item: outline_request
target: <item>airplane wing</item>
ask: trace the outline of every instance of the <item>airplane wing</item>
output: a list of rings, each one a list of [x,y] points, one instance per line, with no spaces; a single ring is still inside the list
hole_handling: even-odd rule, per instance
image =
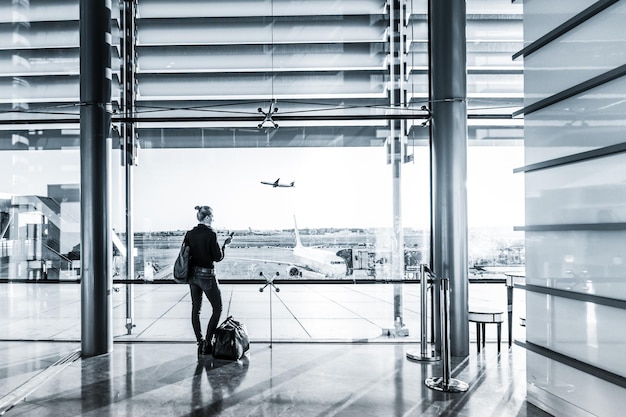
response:
[[[236,257],[228,257],[228,259],[233,260],[246,261],[250,262],[271,263],[279,265],[296,265],[292,262],[282,261],[277,260],[265,259],[254,258]]]
[[[294,267],[304,271],[324,277],[325,275],[319,271],[313,269],[307,265],[299,263],[284,261],[269,259],[252,258],[236,257],[229,257],[230,260],[235,260],[260,263],[269,264],[284,266],[289,268]]]
[[[232,257],[227,258],[231,260],[236,260],[252,262],[264,263],[280,265],[289,266],[293,266],[313,272],[316,272],[308,266],[303,264],[292,262],[268,259],[252,258]]]
[[[274,187],[278,187],[281,186],[279,183],[280,178],[277,179],[277,180],[273,182],[261,181],[261,184],[268,185],[270,185]]]

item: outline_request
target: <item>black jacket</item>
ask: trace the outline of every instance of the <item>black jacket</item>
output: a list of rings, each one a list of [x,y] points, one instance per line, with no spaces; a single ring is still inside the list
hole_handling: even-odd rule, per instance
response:
[[[224,253],[217,240],[217,234],[212,228],[204,224],[199,224],[191,230],[186,233],[186,242],[190,249],[190,267],[195,267],[214,268],[214,262],[220,262],[224,257]]]

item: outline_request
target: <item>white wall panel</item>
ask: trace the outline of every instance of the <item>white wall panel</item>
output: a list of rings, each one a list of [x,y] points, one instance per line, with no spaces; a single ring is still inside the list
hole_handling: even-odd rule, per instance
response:
[[[531,286],[526,295],[526,340],[548,350],[542,354],[527,351],[528,400],[556,416],[621,416],[626,405],[626,391],[619,377],[626,377],[626,335],[624,331],[626,290],[626,169],[626,152],[598,157],[584,152],[625,142],[626,78],[621,77],[556,102],[525,115],[525,165],[547,163],[540,169],[526,171],[526,284]],[[566,97],[565,90],[620,67],[626,62],[624,21],[626,4],[619,1],[524,58],[525,107],[547,97]],[[595,3],[591,0],[560,1],[528,0],[524,2],[524,44],[528,45]],[[574,162],[552,159],[574,157],[587,159]]]
[[[621,331],[626,320],[626,310],[599,305],[589,302],[584,302],[530,292],[526,295],[526,340],[535,344],[614,373],[626,377],[626,361],[621,360],[626,356],[626,332]]]
[[[626,31],[622,25],[626,20],[626,3],[619,2],[593,17],[583,25],[563,35],[554,41],[524,58],[526,106],[606,72],[626,63]],[[567,76],[564,76],[564,69],[567,69]]]
[[[534,399],[534,403],[552,407],[547,410],[556,416],[576,417],[581,416],[590,417],[594,416],[611,417],[622,417],[626,408],[626,397],[623,393],[624,389],[618,386],[602,380],[568,366],[543,357],[532,352],[527,352],[527,359],[528,397]],[[552,402],[555,398],[561,401]]]
[[[622,77],[546,108],[537,111],[525,116],[525,136],[526,164],[530,164],[617,144],[626,141],[624,134],[626,127],[626,78]]]
[[[524,21],[524,43],[527,44],[533,42],[596,2],[598,0],[573,0],[565,2],[561,0],[523,0]]]
[[[613,298],[626,301],[626,231],[622,230],[615,231],[598,231],[526,232],[526,283],[530,285],[536,285]]]
[[[530,172],[526,174],[526,223],[530,225],[607,223],[626,222],[626,170],[624,166],[626,162],[626,154],[615,155],[562,166],[557,168]]]

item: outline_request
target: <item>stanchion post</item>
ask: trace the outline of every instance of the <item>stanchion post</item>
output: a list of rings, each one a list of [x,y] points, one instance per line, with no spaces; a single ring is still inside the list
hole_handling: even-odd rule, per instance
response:
[[[266,287],[270,286],[269,297],[269,302],[270,324],[270,341],[269,348],[272,349],[273,339],[273,320],[272,303],[272,299],[271,288],[274,288],[277,293],[281,290],[274,284],[274,278],[279,276],[278,272],[274,275],[276,276],[268,277],[262,272],[260,272],[260,276],[262,276],[266,281],[265,285],[258,289],[262,293]]]
[[[440,278],[441,283],[440,288],[440,295],[441,301],[440,305],[442,342],[441,346],[443,362],[443,377],[429,378],[425,380],[425,385],[434,390],[455,393],[468,391],[469,386],[467,383],[451,378],[451,373],[450,364],[451,360],[450,351],[450,330],[449,325],[450,321],[449,312],[449,278]]]
[[[433,348],[429,354],[428,349],[428,287],[428,277],[431,276],[430,270],[424,264],[420,264],[420,297],[421,301],[420,312],[421,317],[420,340],[420,350],[419,354],[410,350],[406,353],[407,359],[426,362],[432,362],[440,360]]]
[[[513,300],[514,278],[512,274],[506,274],[507,298],[507,302],[508,336],[508,342],[509,350],[512,346],[512,327],[513,305]]]

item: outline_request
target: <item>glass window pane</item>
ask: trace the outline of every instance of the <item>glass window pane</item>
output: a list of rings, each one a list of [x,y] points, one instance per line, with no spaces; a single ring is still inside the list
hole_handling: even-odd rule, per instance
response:
[[[551,169],[526,173],[527,196],[526,200],[527,214],[527,224],[577,224],[626,222],[626,200],[622,197],[626,196],[626,173],[623,167],[626,162],[626,155],[620,154],[614,156],[596,159]]]
[[[554,29],[566,21],[587,8],[596,2],[596,0],[576,0],[565,2],[537,0],[524,0],[523,7],[525,22],[529,23],[524,26],[524,38],[527,43],[532,42]]]
[[[626,363],[620,359],[626,354],[626,337],[623,332],[618,331],[626,318],[626,312],[620,309],[540,294],[529,292],[526,296],[527,302],[527,308],[526,333],[528,341],[551,349],[565,355],[619,375],[626,376]],[[547,314],[545,306],[549,306]]]
[[[526,232],[526,251],[528,259],[533,261],[526,264],[526,280],[528,284],[552,287],[572,291],[593,294],[606,297],[621,299],[626,299],[626,282],[623,278],[626,271],[626,260],[623,255],[626,248],[626,232],[617,230],[613,231]]]
[[[382,17],[376,22],[372,23],[369,17],[353,16],[347,16],[342,19],[340,26],[333,20],[305,19],[296,21],[291,19],[274,19],[274,25],[271,18],[246,20],[230,18],[221,18],[211,22],[199,19],[175,20],[142,20],[138,22],[138,43],[143,46],[150,45],[218,45],[241,44],[304,43],[349,42],[383,42],[386,31],[385,21]]]
[[[623,142],[624,120],[623,116],[626,111],[626,81],[623,77],[586,92],[525,116],[526,163],[529,164],[612,145]],[[597,116],[602,113],[602,117]]]
[[[195,198],[211,199],[218,194],[219,215],[229,215],[232,206],[247,208],[235,224],[219,224],[222,230],[236,229],[241,243],[248,247],[231,247],[234,253],[271,251],[272,257],[293,259],[292,217],[294,209],[316,209],[313,216],[297,215],[306,245],[325,245],[337,250],[351,244],[356,274],[370,278],[386,276],[391,266],[393,181],[385,147],[391,132],[389,120],[378,117],[390,113],[389,16],[385,1],[281,0],[213,2],[210,7],[202,0],[143,0],[137,3],[137,97],[135,115],[155,120],[137,123],[140,166],[133,167],[136,240],[135,274],[128,276],[121,249],[125,244],[126,187],[118,136],[120,114],[115,113],[111,156],[114,242],[113,279],[152,277],[151,285],[134,285],[137,319],[135,334],[126,336],[125,285],[114,284],[115,335],[119,338],[171,338],[173,323],[188,314],[189,304],[177,305],[160,325],[148,326],[165,312],[152,307],[149,293],[170,303],[188,303],[184,288],[154,283],[167,273],[188,221],[193,222],[193,212],[181,214],[200,202],[193,200],[169,216],[181,224],[170,230],[152,229],[162,212],[168,213],[169,198],[154,197],[154,186],[175,196],[181,181],[197,181]],[[63,170],[58,154],[71,151],[78,167],[79,61],[78,0],[32,1],[0,5],[0,63],[1,110],[0,149],[15,164],[31,152],[42,152]],[[474,114],[501,114],[517,103],[519,65],[503,58],[517,50],[521,39],[518,5],[473,0],[468,4],[472,87],[468,106]],[[402,217],[405,265],[429,259],[429,161],[427,130],[420,119],[407,121],[406,164],[402,165]],[[428,97],[426,0],[411,2],[405,49],[400,53],[410,72],[403,82],[412,108],[418,109]],[[373,286],[358,290],[381,297],[375,308],[359,299],[328,319],[354,325],[346,310],[354,311],[369,324],[355,324],[353,338],[374,338],[393,324],[394,285]],[[77,202],[62,201],[61,222],[39,203],[49,197],[42,193],[33,198],[37,209],[22,216],[29,238],[46,229],[31,224],[62,222],[59,245],[65,257],[74,257],[78,228],[72,219]],[[241,176],[258,188],[262,179],[285,181],[290,169],[314,179],[296,180],[298,197],[275,199],[241,191],[243,184],[228,182]],[[520,126],[475,117],[468,122],[469,139],[487,142],[522,138]],[[76,309],[79,287],[73,283],[55,288],[58,303],[74,303],[56,318],[71,316],[69,328],[62,319],[51,338],[80,338]],[[29,172],[14,169],[0,190],[24,206],[32,205],[30,194],[17,196],[15,187],[35,177],[37,182],[57,178],[28,159]],[[114,1],[112,39],[113,102],[120,100],[121,48],[120,2]],[[33,264],[28,274],[17,257],[6,269],[30,277],[53,276],[53,269],[39,259],[44,251],[29,242]],[[233,308],[261,298],[256,312],[267,313],[267,296],[259,294],[258,287],[232,285]],[[310,119],[281,121],[280,129],[258,129],[264,110],[275,97],[281,114]],[[262,266],[229,259],[220,267],[232,277],[258,279]],[[324,330],[335,328],[311,321],[304,332],[284,336],[297,339],[334,337]],[[415,289],[408,285],[402,289],[408,300],[402,308],[416,338]],[[186,161],[187,175],[166,175],[174,156]],[[265,315],[254,323],[255,337],[265,337],[270,319]],[[354,288],[323,289],[338,300],[353,296]],[[296,299],[312,289],[292,286],[289,291]],[[235,154],[230,164],[212,172],[225,159],[215,155]],[[16,119],[33,119],[31,125],[13,126]],[[2,243],[6,252],[25,244]],[[56,198],[69,191],[62,186],[54,189]],[[206,177],[223,180],[205,188]],[[76,271],[76,259],[64,271]],[[39,308],[50,299],[43,297],[35,305]],[[271,224],[271,214],[285,223]],[[242,116],[242,122],[219,119]],[[510,204],[504,197],[492,206]],[[372,223],[367,228],[360,226],[359,219]],[[281,265],[280,273],[286,276],[290,270]],[[182,325],[180,335],[192,336]],[[304,305],[305,316],[315,309]],[[318,217],[331,220],[317,225]],[[36,123],[45,117],[47,125]]]
[[[78,249],[80,243],[79,156],[78,149],[65,149],[54,151],[44,151],[33,148],[30,150],[7,152],[0,152],[0,166],[2,195],[1,202],[1,225],[0,230],[3,234],[0,238],[2,265],[0,272],[2,278],[22,280],[75,280],[79,276]],[[14,137],[17,146],[29,144],[28,134],[19,138]]]
[[[0,23],[12,23],[18,25],[25,22],[45,22],[69,20],[78,20],[79,16],[79,0],[56,0],[52,1],[42,0],[30,0],[28,1],[6,1],[0,3]]]
[[[336,71],[347,70],[384,70],[386,56],[381,46],[364,44],[330,44],[326,45],[275,45],[270,48],[260,45],[212,46],[149,48],[138,48],[138,66],[141,73],[192,72],[210,73],[215,72],[242,72],[246,73],[270,71],[293,71],[332,70]]]
[[[173,2],[169,0],[142,0],[138,5],[139,14],[143,18],[169,18],[192,17],[225,17],[238,16],[242,17],[259,16],[291,16],[332,15],[384,14],[384,2],[377,0],[344,1],[326,0],[232,0],[224,2],[213,2],[209,4],[204,0],[187,0]]]
[[[618,2],[603,12],[595,16],[583,25],[565,34],[524,59],[524,67],[526,79],[526,106],[597,76],[620,66],[626,61],[626,34],[623,28],[622,22],[626,21],[626,4]],[[569,69],[565,73],[564,68]]]

